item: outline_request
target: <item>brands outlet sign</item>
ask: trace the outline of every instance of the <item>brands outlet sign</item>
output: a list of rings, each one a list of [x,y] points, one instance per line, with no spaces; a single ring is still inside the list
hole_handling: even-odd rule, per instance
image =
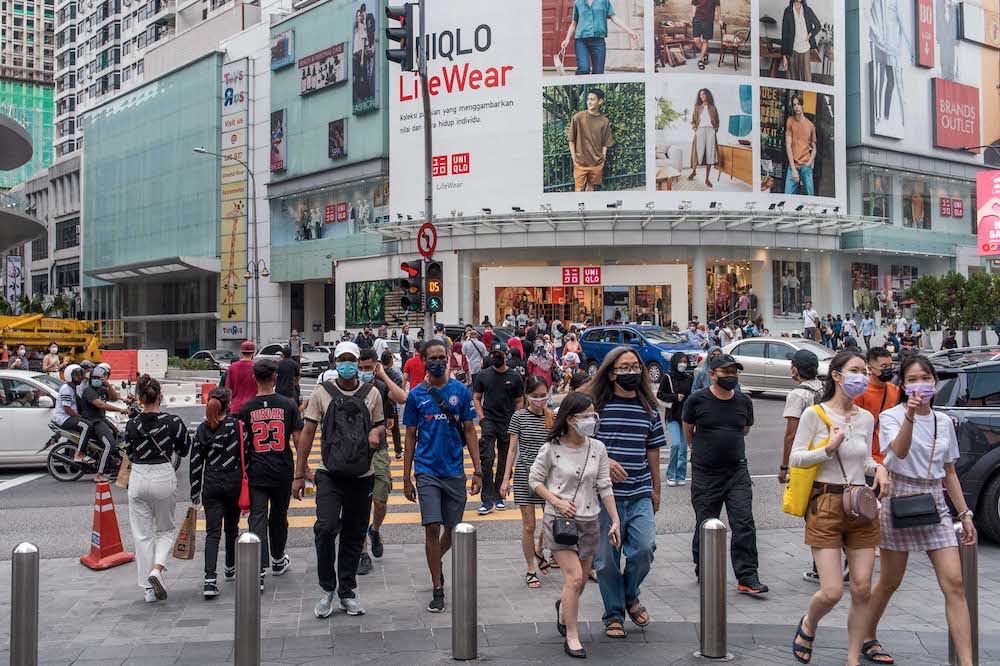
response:
[[[980,142],[980,120],[979,89],[935,77],[933,81],[933,94],[935,125],[935,146],[952,149],[959,149],[969,146],[977,146]]]

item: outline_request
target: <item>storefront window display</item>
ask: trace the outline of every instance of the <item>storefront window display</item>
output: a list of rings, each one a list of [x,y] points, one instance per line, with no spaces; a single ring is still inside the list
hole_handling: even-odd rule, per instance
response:
[[[707,276],[708,316],[710,320],[724,317],[737,309],[738,301],[742,293],[748,293],[751,286],[751,268],[748,262],[741,263],[717,263],[710,271]]]
[[[774,316],[800,316],[805,302],[811,300],[811,265],[807,262],[773,260],[772,265],[773,274]]]
[[[286,245],[329,238],[344,238],[365,232],[369,227],[388,221],[388,181],[380,178],[281,198],[272,207],[272,239],[275,245]]]
[[[931,198],[927,181],[922,178],[903,181],[903,207],[903,226],[908,228],[931,229]]]
[[[584,324],[588,319],[597,325],[610,323],[649,322],[655,325],[666,325],[671,306],[671,287],[667,285],[650,286],[560,287],[497,287],[495,321],[502,322],[508,314],[516,315],[522,312],[533,318],[544,316],[548,321],[558,319],[567,324]]]
[[[851,187],[860,188],[860,202],[864,216],[885,217],[893,226],[957,234],[976,234],[975,216],[971,211],[975,210],[975,182],[954,178],[893,170],[867,165],[849,169]]]
[[[879,304],[877,296],[879,287],[879,265],[862,263],[851,263],[852,301],[854,311],[859,313],[868,312],[875,312]]]
[[[892,177],[885,174],[869,172],[865,174],[863,195],[864,215],[873,217],[891,218],[892,190]]]
[[[912,284],[918,277],[918,268],[914,266],[900,265],[891,265],[891,274],[890,289],[894,292],[904,292],[910,288]]]

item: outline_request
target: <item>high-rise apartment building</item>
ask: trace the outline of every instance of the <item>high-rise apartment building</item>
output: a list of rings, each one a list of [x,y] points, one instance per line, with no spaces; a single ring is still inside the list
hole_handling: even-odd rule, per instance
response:
[[[53,79],[54,22],[55,18],[54,0],[0,0],[0,78],[43,83],[51,83]]]

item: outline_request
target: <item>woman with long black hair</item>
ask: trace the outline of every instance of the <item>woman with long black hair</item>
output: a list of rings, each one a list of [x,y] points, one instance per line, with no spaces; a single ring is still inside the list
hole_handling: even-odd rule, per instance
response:
[[[698,166],[705,165],[705,185],[709,188],[713,187],[710,178],[711,167],[718,163],[718,144],[717,135],[720,124],[719,114],[714,102],[714,98],[710,90],[702,87],[698,92],[691,116],[691,125],[694,132],[691,153],[691,165],[692,171],[687,180],[694,180]]]

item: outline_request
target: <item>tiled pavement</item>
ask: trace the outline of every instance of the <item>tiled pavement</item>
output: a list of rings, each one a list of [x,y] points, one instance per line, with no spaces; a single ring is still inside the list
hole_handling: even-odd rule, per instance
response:
[[[145,604],[140,597],[134,564],[98,573],[83,568],[76,560],[47,560],[42,563],[40,638],[42,663],[67,665],[176,664],[215,664],[232,660],[234,589],[225,583],[222,596],[212,602],[201,599],[200,551],[193,562],[172,561],[166,580],[170,595],[164,603]],[[360,579],[359,593],[369,613],[355,619],[339,613],[320,621],[311,614],[317,595],[314,552],[304,549],[293,549],[291,573],[280,578],[268,578],[263,600],[262,646],[264,662],[287,664],[425,664],[450,662],[450,611],[435,616],[424,609],[431,593],[421,545],[389,546],[371,574]],[[596,585],[587,585],[580,616],[590,622],[584,640],[593,660],[667,664],[699,663],[689,655],[697,648],[698,592],[690,562],[690,535],[659,535],[655,566],[644,584],[642,599],[655,621],[644,631],[629,625],[630,635],[625,641],[608,641],[600,628],[601,602]],[[552,620],[562,575],[554,571],[537,591],[523,584],[524,565],[517,542],[479,543],[479,589],[480,657],[504,664],[567,661]],[[760,532],[761,576],[773,591],[767,600],[751,599],[729,591],[728,608],[730,650],[739,664],[794,664],[789,647],[794,628],[816,586],[800,579],[809,558],[799,529]],[[900,664],[923,666],[948,661],[942,597],[926,557],[914,557],[905,579],[882,624],[881,638]],[[983,546],[980,551],[980,609],[983,663],[1000,663],[1000,549]],[[814,663],[823,666],[845,663],[847,597],[820,626]],[[10,564],[4,562],[0,572],[0,664],[8,663],[10,600]]]

